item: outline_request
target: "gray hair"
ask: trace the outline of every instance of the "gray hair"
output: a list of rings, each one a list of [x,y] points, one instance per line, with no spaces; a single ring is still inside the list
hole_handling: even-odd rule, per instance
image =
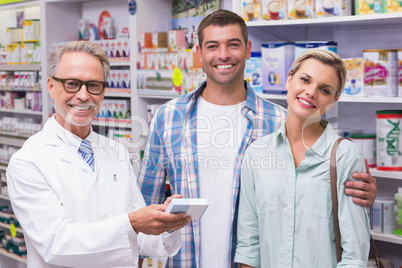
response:
[[[335,95],[335,99],[340,96],[344,87],[346,79],[346,68],[344,63],[342,59],[338,55],[338,54],[329,50],[320,49],[319,47],[314,49],[310,49],[305,52],[294,61],[289,72],[289,75],[293,76],[299,69],[302,63],[306,60],[312,58],[317,60],[321,62],[326,65],[333,67],[338,77],[338,81],[339,87]]]
[[[55,74],[61,59],[64,53],[75,52],[83,52],[95,57],[99,59],[103,67],[105,82],[108,77],[110,70],[110,64],[108,56],[106,54],[100,47],[93,43],[88,41],[72,41],[68,43],[67,42],[66,46],[60,48],[51,54],[50,58],[48,62],[48,76],[51,77],[55,76]]]

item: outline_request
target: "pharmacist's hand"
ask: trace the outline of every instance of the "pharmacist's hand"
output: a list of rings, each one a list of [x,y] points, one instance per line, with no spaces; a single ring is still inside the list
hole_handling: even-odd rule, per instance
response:
[[[172,200],[174,198],[182,198],[182,195],[176,194],[173,195],[168,197],[164,203],[163,202],[163,206],[166,208],[162,211],[165,211]]]
[[[135,232],[137,233],[141,232],[145,234],[154,235],[158,235],[166,231],[171,231],[178,230],[182,228],[186,225],[191,222],[191,217],[187,216],[186,213],[180,213],[176,214],[164,213],[168,205],[162,204],[164,205],[151,205],[140,209],[134,212],[128,214],[130,223]]]
[[[368,163],[367,159],[364,159],[367,173],[353,173],[352,176],[355,180],[356,179],[361,181],[347,181],[345,184],[346,188],[345,189],[345,194],[353,196],[353,202],[357,204],[362,206],[369,207],[373,204],[375,199],[377,190],[377,186],[376,179],[372,177],[369,170]]]

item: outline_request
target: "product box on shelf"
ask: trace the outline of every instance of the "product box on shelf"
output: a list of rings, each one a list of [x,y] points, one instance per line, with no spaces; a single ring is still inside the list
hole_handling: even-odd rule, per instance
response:
[[[33,19],[31,20],[24,20],[23,25],[23,40],[26,41],[38,41],[40,38],[40,20],[38,19]]]
[[[313,4],[312,0],[287,0],[287,18],[290,19],[305,19],[312,18],[313,16]]]
[[[241,10],[242,18],[246,21],[255,21],[260,19],[260,1],[262,0],[242,0],[241,6]]]
[[[186,33],[184,30],[172,30],[168,32],[169,52],[177,52],[183,50],[185,50],[187,47],[186,36],[185,37]]]
[[[152,33],[150,32],[140,32],[142,33],[138,33],[138,48],[139,52],[152,52]]]
[[[315,12],[314,17],[319,18],[324,17],[328,17],[341,16],[342,14],[342,0],[316,0],[315,3]]]
[[[364,78],[364,62],[363,58],[347,58],[349,59],[344,59],[344,61],[346,68],[347,73],[346,74],[346,78],[344,90],[341,95],[348,96],[362,96],[363,94]]]
[[[358,15],[364,15],[377,14],[384,13],[383,2],[382,0],[355,0],[355,14]]]
[[[7,45],[7,64],[20,64],[21,60],[21,43],[15,43]]]
[[[337,51],[337,42],[333,41],[299,41],[295,42],[295,53],[294,57],[297,58],[306,51],[310,49],[317,48],[324,49],[332,51],[336,53]]]
[[[263,89],[264,93],[281,94],[286,94],[285,86],[289,70],[295,58],[294,55],[294,43],[286,42],[272,42],[270,43],[264,43],[261,45],[262,59],[262,79]]]
[[[263,91],[262,76],[262,63],[261,52],[252,52],[251,55],[250,59],[246,59],[245,72],[245,78],[252,87],[253,88],[255,92],[259,92],[262,93]]]
[[[391,13],[398,12],[402,12],[402,1],[400,0],[383,0],[383,4],[384,10],[383,8],[384,13]]]
[[[385,97],[385,96],[389,97],[398,96],[398,76],[397,72],[398,67],[397,50],[385,49],[380,50],[363,50],[364,64],[364,96],[368,96],[371,97],[376,96]]]
[[[10,44],[14,43],[21,42],[24,40],[23,35],[23,28],[17,27],[10,27],[6,29],[7,35],[7,43]]]
[[[169,48],[168,47],[168,33],[166,32],[154,32],[152,35],[152,44],[153,52],[168,52]]]
[[[281,20],[286,19],[286,1],[284,0],[261,0],[261,10],[262,18],[265,20]]]
[[[78,36],[79,40],[89,40],[89,20],[85,19],[80,19],[78,23]]]

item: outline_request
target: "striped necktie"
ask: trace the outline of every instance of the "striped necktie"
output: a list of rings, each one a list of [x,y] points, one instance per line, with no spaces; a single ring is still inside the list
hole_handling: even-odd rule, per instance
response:
[[[86,162],[92,169],[94,172],[94,158],[93,151],[89,140],[83,139],[78,151],[80,152],[82,157]]]

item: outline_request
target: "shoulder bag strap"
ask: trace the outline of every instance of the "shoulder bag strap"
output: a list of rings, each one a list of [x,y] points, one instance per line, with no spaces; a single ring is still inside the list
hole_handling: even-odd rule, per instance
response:
[[[331,192],[332,200],[333,214],[334,222],[335,236],[336,248],[337,258],[337,262],[341,262],[342,251],[341,240],[341,236],[339,227],[338,208],[337,187],[336,183],[337,183],[336,157],[336,150],[339,144],[343,139],[347,139],[348,138],[341,137],[337,139],[333,145],[331,152],[330,161],[330,170]]]

